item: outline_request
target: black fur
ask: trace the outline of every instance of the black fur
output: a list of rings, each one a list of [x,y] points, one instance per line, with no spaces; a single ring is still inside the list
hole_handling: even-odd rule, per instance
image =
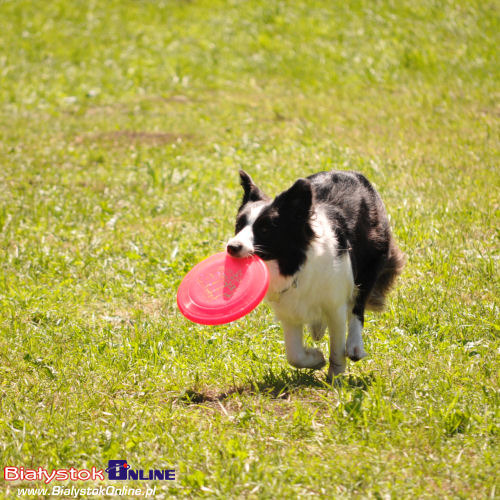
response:
[[[244,193],[242,203],[239,210],[241,210],[248,202],[252,202],[269,199],[254,183],[251,178],[247,173],[242,170],[239,171],[240,176],[241,186],[243,187]]]
[[[265,202],[266,206],[253,224],[255,253],[265,260],[277,259],[281,275],[288,276],[295,274],[304,262],[307,250],[314,236],[311,224],[311,218],[315,206],[322,206],[336,235],[340,253],[349,252],[357,294],[353,312],[363,324],[365,308],[379,309],[383,307],[385,295],[404,266],[404,256],[393,240],[384,206],[377,192],[361,173],[340,171],[322,172],[296,181],[293,186],[276,197],[272,202],[253,182],[249,175],[240,170],[241,183],[244,190],[243,200],[238,213],[236,224],[236,233],[246,225],[248,212],[247,205],[253,202]]]
[[[310,218],[313,200],[313,195],[310,182],[305,179],[298,179],[290,189],[280,194],[270,203],[265,208],[253,224],[255,253],[265,260],[277,259],[281,275],[288,276],[295,274],[305,261],[307,249],[311,240],[314,236],[310,223]],[[253,201],[269,201],[268,197],[254,185],[246,172],[240,171],[244,193],[243,201],[237,217],[235,233],[245,226],[247,221],[246,200],[253,195]]]

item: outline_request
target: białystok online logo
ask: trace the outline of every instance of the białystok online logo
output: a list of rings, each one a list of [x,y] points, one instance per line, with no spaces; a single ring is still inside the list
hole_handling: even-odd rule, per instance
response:
[[[126,460],[109,460],[108,465],[105,471],[108,475],[108,480],[175,480],[175,470],[171,469],[149,469],[146,476],[145,471],[141,469],[137,470],[131,469],[130,465],[128,465]]]
[[[165,480],[170,481],[175,480],[175,469],[150,469],[146,472],[141,469],[134,470],[128,465],[126,460],[108,460],[108,467],[104,470],[93,467],[90,469],[77,469],[72,467],[68,469],[55,469],[50,472],[42,467],[35,469],[29,469],[22,467],[4,467],[4,479],[7,481],[30,481],[28,482],[42,481],[46,484],[56,481],[105,481],[104,472],[108,475],[108,480],[128,480],[143,481],[156,480],[161,481]]]

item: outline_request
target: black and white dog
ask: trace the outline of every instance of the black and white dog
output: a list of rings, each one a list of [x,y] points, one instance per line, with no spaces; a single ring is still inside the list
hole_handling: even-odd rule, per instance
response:
[[[294,367],[319,369],[325,365],[325,358],[319,349],[303,347],[303,324],[309,324],[314,341],[321,340],[327,326],[330,337],[329,378],[345,371],[346,357],[356,361],[366,356],[362,336],[365,308],[382,309],[385,295],[404,266],[405,258],[392,237],[387,216],[381,198],[366,178],[361,173],[340,171],[322,172],[296,181],[293,186],[272,200],[261,191],[246,172],[240,171],[241,183],[244,191],[243,200],[237,214],[235,236],[227,242],[227,252],[233,256],[242,257],[257,253],[266,263],[270,272],[270,284],[266,297],[283,327],[287,359]],[[346,324],[348,324],[348,334],[346,342]]]

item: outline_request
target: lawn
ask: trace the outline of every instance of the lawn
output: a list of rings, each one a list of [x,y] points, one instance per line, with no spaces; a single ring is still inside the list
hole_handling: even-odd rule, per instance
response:
[[[162,1],[4,0],[0,2],[0,390],[0,465],[30,468],[105,468],[109,459],[126,459],[134,469],[176,469],[176,481],[140,481],[140,487],[156,486],[156,498],[499,498],[499,282],[500,6],[494,1],[216,1]],[[342,385],[327,385],[324,371],[293,370],[286,362],[281,329],[266,304],[230,325],[206,327],[190,323],[176,310],[176,290],[185,273],[200,260],[222,249],[231,234],[240,197],[238,168],[246,169],[268,194],[276,195],[299,177],[327,169],[351,169],[365,173],[383,196],[397,241],[409,260],[384,312],[366,316],[365,345],[369,358],[349,364]],[[9,482],[0,477],[0,496],[15,497],[19,487],[41,483]],[[52,485],[89,485],[54,481]]]

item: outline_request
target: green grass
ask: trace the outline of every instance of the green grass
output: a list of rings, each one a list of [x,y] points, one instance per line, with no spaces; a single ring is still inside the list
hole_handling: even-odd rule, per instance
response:
[[[157,484],[158,497],[259,498],[497,498],[499,410],[499,154],[500,8],[493,1],[355,1],[351,2],[195,1],[11,1],[0,1],[0,466],[63,468],[105,467],[108,459],[126,458],[134,468],[175,467],[179,479],[172,485]],[[342,387],[327,386],[324,373],[292,370],[286,363],[281,331],[266,304],[230,326],[205,327],[189,323],[177,311],[174,294],[183,276],[198,261],[221,248],[231,234],[240,192],[237,170],[244,167],[269,194],[277,194],[298,177],[329,168],[360,170],[377,186],[386,204],[397,239],[409,261],[384,313],[367,316],[365,339],[369,358],[349,366]],[[0,479],[0,495],[15,497],[18,485]]]

